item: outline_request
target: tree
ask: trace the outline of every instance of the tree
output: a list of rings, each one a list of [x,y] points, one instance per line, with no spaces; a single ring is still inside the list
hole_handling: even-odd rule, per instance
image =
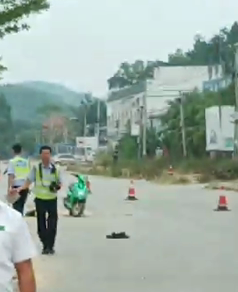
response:
[[[66,118],[63,114],[63,109],[59,106],[55,104],[49,104],[38,108],[37,113],[41,116],[45,117],[45,119],[42,126],[43,128],[43,133],[45,138],[49,141],[50,145],[52,145],[56,140],[56,139],[60,137],[60,138],[64,137],[64,139],[66,139],[67,131]]]
[[[35,149],[35,144],[40,142],[41,135],[40,134],[42,130],[40,126],[36,121],[32,121],[32,123],[22,120],[13,120],[13,123],[15,140],[21,143],[23,147],[23,150],[29,154],[33,154]]]
[[[14,132],[11,114],[11,108],[6,99],[4,95],[0,95],[0,134],[1,132],[0,139],[0,150],[1,156],[7,156],[10,154],[11,150],[11,143],[13,143],[14,139]]]
[[[19,135],[18,136],[18,140],[21,144],[23,148],[24,152],[26,152],[31,155],[34,153],[36,140],[35,134],[35,130],[34,132],[31,128],[31,130],[25,130],[21,131]]]
[[[218,64],[222,65],[224,75],[230,75],[234,77],[234,46],[238,41],[238,22],[234,22],[230,29],[226,28],[221,29],[219,32],[206,41],[203,36],[199,35],[195,35],[194,40],[193,48],[186,52],[182,52],[179,48],[173,54],[169,54],[168,59],[169,64],[174,65],[185,65],[183,66],[192,65],[213,65]]]
[[[133,85],[145,80],[153,78],[154,69],[159,66],[187,66],[191,65],[196,66],[203,65],[207,66],[221,64],[223,68],[224,75],[234,76],[234,46],[238,41],[238,22],[234,22],[230,29],[226,28],[222,29],[208,40],[205,39],[202,35],[197,34],[194,38],[193,49],[183,52],[181,49],[177,48],[174,53],[168,54],[168,62],[156,61],[149,61],[145,62],[141,60],[136,60],[134,63],[122,62],[119,68],[113,76],[108,79],[108,89],[118,89]]]
[[[0,38],[4,38],[7,34],[16,33],[22,30],[28,30],[29,26],[24,20],[32,14],[36,13],[40,13],[40,12],[49,8],[49,2],[46,0],[0,0]],[[0,74],[7,69],[7,68],[0,64]]]
[[[206,154],[205,147],[205,109],[208,107],[218,105],[234,105],[235,100],[234,91],[234,83],[228,88],[217,93],[213,92],[201,93],[195,92],[185,95],[183,104],[186,132],[186,143],[189,156],[197,157],[201,157]],[[170,102],[170,106],[167,112],[161,116],[161,120],[163,129],[159,134],[162,149],[165,146],[169,151],[171,156],[173,156],[177,158],[182,157],[182,139],[180,123],[180,104],[178,100]]]
[[[0,80],[1,78],[1,74],[8,69],[4,66],[5,65],[0,64]],[[0,58],[0,63],[2,60],[2,58]]]
[[[94,124],[98,123],[97,110],[98,106],[98,102],[100,102],[100,106],[99,121],[101,126],[105,126],[106,124],[106,106],[105,102],[100,100],[96,99],[88,105],[87,112],[87,123],[89,124],[96,125]]]
[[[154,69],[160,65],[166,64],[166,63],[159,61],[149,61],[145,62],[141,60],[136,60],[135,62],[131,64],[127,62],[123,62],[120,66],[116,73],[110,78],[108,80],[108,85],[109,89],[120,88],[121,88],[135,84],[136,84],[141,81],[144,81],[148,79],[153,79]]]
[[[0,38],[2,38],[6,35],[12,33],[16,33],[22,30],[29,29],[29,25],[24,21],[25,18],[30,16],[31,14],[38,13],[49,8],[49,1],[45,0],[17,0],[19,1],[13,0],[1,0],[0,3]]]
[[[190,58],[184,54],[182,50],[181,49],[177,49],[175,53],[171,54],[169,54],[168,58],[168,62],[172,65],[180,65],[189,64],[190,62]]]
[[[125,134],[120,140],[118,145],[119,157],[119,158],[129,160],[134,159],[138,157],[138,145],[136,137],[133,137],[129,134]]]
[[[63,110],[62,107],[56,104],[47,104],[42,106],[37,109],[37,113],[44,116],[45,117],[49,117],[53,115],[58,115],[56,114],[62,113]]]
[[[152,128],[147,130],[146,140],[146,148],[147,156],[150,157],[154,157],[156,153],[156,149],[159,145],[158,135],[155,130],[156,129]]]
[[[92,98],[92,99],[82,102],[80,106],[78,107],[71,107],[72,117],[71,129],[73,133],[72,136],[83,136],[84,134],[84,124],[85,114],[86,116],[86,122],[88,130],[88,134],[91,135],[95,135],[95,126],[98,122],[97,112],[98,104],[98,99]],[[100,126],[105,126],[107,121],[106,103],[102,100],[99,100],[100,104],[100,119],[99,117]]]

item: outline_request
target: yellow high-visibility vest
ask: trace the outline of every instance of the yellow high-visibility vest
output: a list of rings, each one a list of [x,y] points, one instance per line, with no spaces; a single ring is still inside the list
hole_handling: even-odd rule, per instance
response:
[[[26,159],[19,156],[17,156],[12,159],[9,161],[13,164],[14,168],[14,179],[17,180],[22,180],[26,179],[30,171],[30,167],[29,160]]]
[[[39,165],[36,169],[35,185],[33,191],[34,194],[36,198],[44,200],[51,200],[56,198],[57,196],[57,194],[50,191],[49,187],[52,182],[57,180],[58,176],[58,170],[56,167],[55,170],[57,172],[48,174],[43,173],[42,178],[41,179]]]

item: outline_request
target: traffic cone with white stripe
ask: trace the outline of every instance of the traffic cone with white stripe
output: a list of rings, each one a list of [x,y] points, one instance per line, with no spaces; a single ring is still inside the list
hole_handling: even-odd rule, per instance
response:
[[[224,195],[220,195],[219,198],[217,209],[214,210],[217,211],[231,211],[228,208],[228,200],[226,196]],[[219,188],[222,190],[224,190],[224,187]]]
[[[168,174],[171,175],[175,174],[174,173],[174,171],[172,165],[170,165],[168,170]]]
[[[132,179],[130,182],[130,184],[128,194],[127,200],[129,200],[133,201],[138,200],[136,197],[134,183]]]

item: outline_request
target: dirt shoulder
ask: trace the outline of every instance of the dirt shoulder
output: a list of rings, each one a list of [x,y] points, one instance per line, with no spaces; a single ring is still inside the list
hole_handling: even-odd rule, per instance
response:
[[[210,183],[206,185],[207,190],[208,189],[212,189],[216,190],[217,189],[221,189],[229,191],[233,191],[238,192],[238,180],[233,180],[228,182],[216,181],[210,182]]]

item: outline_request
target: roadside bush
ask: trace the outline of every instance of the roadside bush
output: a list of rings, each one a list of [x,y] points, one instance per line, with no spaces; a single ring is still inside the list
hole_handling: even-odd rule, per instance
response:
[[[206,183],[214,179],[221,180],[232,180],[238,178],[238,161],[224,158],[220,159],[211,159],[207,157],[200,159],[184,159],[181,161],[174,162],[169,159],[164,157],[153,159],[148,158],[139,160],[135,159],[125,160],[127,159],[119,159],[117,163],[113,163],[111,155],[104,153],[98,156],[94,166],[88,167],[84,166],[70,167],[70,170],[77,169],[82,172],[93,174],[103,175],[117,177],[124,177],[143,178],[149,180],[155,180],[159,179],[167,181],[171,181],[171,177],[167,177],[167,171],[172,164],[175,174],[180,175],[180,179],[176,183],[186,183],[187,179],[183,180],[182,175],[192,174],[196,174],[197,181],[201,183]]]
[[[217,166],[213,171],[213,175],[216,179],[225,180],[230,180],[237,179],[238,177],[238,161],[232,160],[221,160],[219,164]]]
[[[214,168],[214,164],[217,164],[217,161],[214,161],[207,157],[205,157],[203,158],[198,159],[192,158],[188,159],[184,159],[178,162],[177,163],[177,168],[178,168],[180,172],[185,173],[212,173],[212,172]]]
[[[103,166],[105,168],[109,167],[112,163],[112,155],[104,152],[100,152],[102,153],[98,153],[96,157],[95,164],[98,165]]]
[[[199,183],[203,183],[201,184],[206,183],[207,183],[211,181],[211,180],[215,178],[211,175],[207,174],[199,174],[201,175],[197,176],[197,182]]]
[[[173,182],[175,184],[189,184],[190,182],[190,180],[186,177],[180,177],[176,178]]]
[[[111,172],[112,177],[121,177],[122,173],[122,169],[116,165],[114,165],[113,167],[112,165]]]
[[[201,159],[195,159],[185,160],[181,162],[178,166],[179,171],[183,173],[197,173],[202,174],[200,178],[201,182],[206,182],[212,179],[226,180],[230,180],[238,178],[238,161],[237,161],[230,159],[216,159],[205,158]]]
[[[147,179],[154,179],[155,177],[159,177],[167,166],[163,163],[165,162],[160,159],[145,159],[142,163],[142,176]]]

